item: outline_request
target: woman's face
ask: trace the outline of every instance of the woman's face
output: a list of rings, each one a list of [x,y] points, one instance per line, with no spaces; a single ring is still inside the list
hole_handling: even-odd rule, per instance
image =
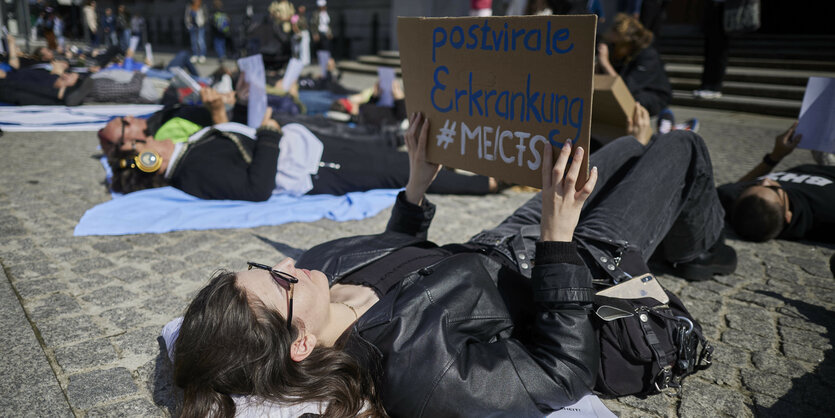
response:
[[[293,301],[293,322],[301,327],[304,333],[310,333],[318,336],[329,320],[330,291],[328,279],[323,272],[295,268],[295,260],[286,257],[272,268],[297,278],[299,282],[294,284]],[[264,305],[279,312],[285,319],[288,314],[288,304],[289,288],[287,282],[280,280],[275,280],[269,271],[261,269],[253,269],[237,273],[237,285],[246,291],[251,296],[257,297]]]

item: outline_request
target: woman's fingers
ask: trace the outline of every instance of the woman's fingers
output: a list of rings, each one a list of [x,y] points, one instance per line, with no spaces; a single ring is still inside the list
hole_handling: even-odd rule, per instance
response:
[[[563,180],[564,175],[566,170],[566,166],[571,153],[572,145],[571,140],[566,140],[564,143],[562,148],[553,167],[552,174],[552,180],[551,184],[556,185],[560,184]]]
[[[598,177],[598,171],[597,167],[593,167],[590,171],[589,177],[581,190],[577,194],[575,200],[580,203],[583,204],[593,191],[597,181]]]
[[[426,144],[429,131],[429,120],[424,118],[422,125],[419,138],[418,139],[418,150],[421,156],[425,159],[426,149]]]
[[[552,186],[553,182],[553,178],[551,173],[553,166],[553,148],[550,143],[546,143],[544,147],[543,154],[543,163],[541,172],[542,176],[542,189],[548,189]]]
[[[581,147],[577,147],[574,154],[572,161],[564,180],[564,184],[568,192],[574,188],[577,181],[582,163],[584,153],[584,149]]]

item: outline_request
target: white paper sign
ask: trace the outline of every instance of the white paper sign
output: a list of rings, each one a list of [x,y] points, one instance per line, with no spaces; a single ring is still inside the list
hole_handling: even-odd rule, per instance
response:
[[[295,58],[291,58],[287,65],[285,73],[282,80],[282,87],[285,91],[289,91],[290,87],[297,81],[303,69],[304,65],[299,59]]]
[[[394,68],[388,67],[378,67],[378,74],[380,94],[378,101],[378,106],[387,107],[394,107],[394,100],[392,92],[392,87],[395,77],[395,72]]]
[[[251,127],[256,128],[260,126],[267,108],[267,103],[265,71],[262,55],[258,54],[247,57],[238,59],[238,66],[240,70],[245,73],[246,80],[249,85],[248,114],[247,125]]]
[[[553,412],[546,417],[548,418],[561,418],[565,417],[580,418],[617,418],[602,402],[597,396],[590,394],[580,399],[577,403],[567,406],[562,409]]]
[[[139,40],[140,40],[138,36],[133,36],[130,38],[129,45],[129,50],[136,51],[137,46],[138,48]]]
[[[327,67],[328,69],[328,63],[330,59],[330,52],[326,50],[319,50],[317,53],[318,62],[320,67],[322,77],[326,77],[328,72]]]
[[[179,67],[171,68],[171,72],[179,79],[184,82],[187,86],[198,92],[202,89],[202,86],[193,78],[186,71]]]
[[[145,49],[146,60],[147,60],[153,64],[154,60],[151,44],[146,42],[144,47]]]
[[[830,153],[835,152],[835,107],[835,78],[819,77],[810,77],[807,85],[802,104],[796,133],[802,135],[802,139],[798,146],[805,149],[816,150]]]

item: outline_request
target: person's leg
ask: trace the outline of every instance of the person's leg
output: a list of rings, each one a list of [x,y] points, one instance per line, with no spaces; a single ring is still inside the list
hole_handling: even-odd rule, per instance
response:
[[[205,27],[199,27],[198,30],[198,42],[199,52],[200,57],[205,57],[207,49],[206,45],[205,36],[206,32]]]
[[[185,69],[186,71],[195,76],[199,76],[197,70],[191,62],[189,58],[190,58],[188,51],[180,51],[169,63],[165,69],[170,71],[171,68],[178,67]]]
[[[645,262],[662,242],[667,259],[672,262],[688,262],[706,251],[719,240],[724,223],[724,212],[719,202],[715,188],[711,161],[706,147],[700,136],[686,131],[675,131],[656,139],[613,187],[601,190],[601,195],[585,208],[575,233],[576,235],[614,240],[624,240],[639,250]]]
[[[646,148],[633,137],[627,136],[618,139],[601,148],[590,156],[590,166],[598,167],[598,181],[594,191],[587,201],[587,206],[596,199],[602,190],[611,187],[610,183],[616,183],[624,167],[645,153]],[[483,236],[485,240],[490,240],[494,237],[502,237],[514,235],[524,226],[539,226],[541,218],[541,196],[538,192],[534,197],[520,207],[516,211],[494,228],[483,231],[470,240]]]
[[[376,189],[402,188],[406,185],[409,175],[408,154],[385,147],[371,146],[358,146],[362,143],[342,142],[338,144],[323,138],[324,149],[321,161],[326,165],[320,168],[318,175],[314,177],[314,188],[308,194],[344,194],[349,192]],[[431,193],[452,194],[487,194],[489,190],[489,180],[486,176],[460,174],[443,169],[427,192]]]
[[[198,46],[198,29],[197,27],[193,27],[189,29],[190,41],[191,50],[192,56],[197,56],[199,55]]]
[[[218,56],[219,60],[225,59],[225,38],[220,36],[215,36],[213,40],[214,46],[214,50]]]
[[[708,0],[705,6],[704,29],[705,33],[704,48],[704,65],[701,83],[701,90],[717,91],[721,90],[727,64],[728,56],[728,38],[723,28],[724,2],[718,3]]]

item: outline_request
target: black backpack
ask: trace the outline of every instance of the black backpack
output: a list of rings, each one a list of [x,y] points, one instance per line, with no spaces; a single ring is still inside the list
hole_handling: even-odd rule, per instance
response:
[[[628,395],[644,396],[658,393],[667,389],[679,389],[684,377],[710,366],[713,348],[703,336],[701,327],[684,306],[679,297],[663,288],[669,300],[666,304],[651,297],[629,299],[595,296],[593,321],[599,335],[601,356],[595,389],[600,395],[613,397]]]

